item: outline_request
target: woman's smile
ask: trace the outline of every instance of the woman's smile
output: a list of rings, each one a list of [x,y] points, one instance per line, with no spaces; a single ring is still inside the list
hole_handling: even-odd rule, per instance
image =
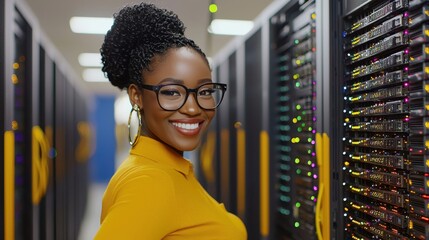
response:
[[[201,129],[202,129],[202,125],[204,122],[204,120],[198,119],[181,119],[177,120],[170,120],[170,122],[179,133],[188,136],[192,136],[197,135],[199,134]]]

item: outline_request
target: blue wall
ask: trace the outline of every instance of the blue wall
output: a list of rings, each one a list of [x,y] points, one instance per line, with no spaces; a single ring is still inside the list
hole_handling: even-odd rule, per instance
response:
[[[95,96],[94,100],[95,104],[95,107],[91,114],[91,121],[95,131],[95,150],[90,163],[91,180],[94,182],[105,183],[109,181],[115,170],[115,156],[116,144],[115,131],[114,108],[115,96]]]

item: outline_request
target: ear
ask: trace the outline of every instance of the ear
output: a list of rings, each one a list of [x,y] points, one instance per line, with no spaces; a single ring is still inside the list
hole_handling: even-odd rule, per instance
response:
[[[138,105],[140,109],[143,109],[143,105],[142,92],[138,87],[138,86],[134,84],[130,84],[127,90],[128,92],[130,102],[133,107],[135,103],[136,104]]]

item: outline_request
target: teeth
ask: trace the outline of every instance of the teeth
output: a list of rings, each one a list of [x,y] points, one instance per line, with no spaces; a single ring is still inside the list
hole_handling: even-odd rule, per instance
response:
[[[190,124],[188,123],[179,123],[173,122],[172,124],[177,127],[182,128],[188,130],[193,130],[198,128],[199,124],[197,123]]]

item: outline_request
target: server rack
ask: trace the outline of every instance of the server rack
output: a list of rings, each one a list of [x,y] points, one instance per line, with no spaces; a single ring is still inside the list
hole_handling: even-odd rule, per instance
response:
[[[316,239],[324,231],[323,237],[329,239],[329,232],[338,224],[330,222],[331,214],[329,204],[331,174],[328,162],[330,157],[321,145],[326,141],[329,149],[329,138],[322,137],[320,144],[316,144],[316,135],[325,136],[322,116],[324,110],[323,93],[331,86],[325,82],[325,76],[330,74],[328,61],[324,62],[323,52],[329,60],[329,49],[315,51],[317,46],[325,47],[331,39],[324,40],[318,28],[322,29],[321,13],[318,18],[315,13],[328,12],[330,4],[323,4],[319,1],[286,1],[274,1],[256,20],[256,26],[249,34],[230,43],[215,59],[215,79],[229,84],[227,104],[222,106],[219,114],[221,123],[217,126],[220,133],[226,126],[229,136],[230,186],[236,186],[237,209],[235,213],[243,219],[248,229],[249,239]],[[325,161],[325,194],[319,193],[319,165]],[[217,196],[218,201],[228,200],[234,203],[233,197],[225,198]],[[214,158],[216,162],[223,162],[221,153]],[[289,55],[290,59],[278,60],[281,54]],[[219,141],[215,148],[226,149]],[[236,176],[234,179],[231,170],[236,166]],[[306,87],[291,85],[296,83],[307,84]],[[234,204],[230,204],[229,209],[234,211]],[[291,81],[286,81],[287,75],[291,77]],[[207,138],[201,151],[209,141]],[[316,145],[320,146],[320,151],[316,151]],[[306,144],[300,141],[305,137]],[[320,216],[323,211],[323,224]],[[323,199],[324,204],[317,205]],[[325,25],[330,21],[324,20]],[[284,173],[289,171],[290,175]],[[287,177],[290,182],[285,181]]]
[[[278,239],[317,239],[315,224],[316,208],[319,186],[318,180],[319,174],[315,148],[316,140],[317,120],[316,111],[318,107],[316,101],[317,92],[315,87],[320,83],[316,77],[316,11],[314,1],[293,1],[271,19],[274,37],[272,41],[273,49],[273,77],[272,86],[276,89],[272,95],[273,99],[272,104],[274,110],[273,117],[275,129],[272,134],[274,139],[272,146],[272,154],[279,167],[278,176],[278,185],[276,197],[278,202],[277,216]]]
[[[14,38],[15,42],[14,49],[14,56],[12,80],[14,87],[13,106],[14,122],[12,122],[15,136],[15,172],[16,176],[15,181],[15,205],[16,213],[15,226],[17,239],[30,239],[32,236],[32,231],[26,231],[26,226],[33,226],[32,211],[32,191],[27,190],[32,184],[32,179],[31,152],[29,148],[31,145],[32,133],[31,129],[32,125],[32,94],[33,96],[32,85],[32,30],[29,24],[19,10],[15,9],[16,13],[14,17]]]
[[[238,206],[237,197],[238,193],[237,180],[238,180],[237,175],[237,130],[240,126],[240,124],[237,120],[237,113],[239,110],[237,104],[237,90],[238,86],[237,81],[237,57],[235,52],[228,57],[228,91],[229,109],[228,116],[229,118],[226,127],[228,131],[229,146],[228,147],[229,152],[228,156],[229,160],[229,177],[230,181],[226,182],[229,186],[229,203],[228,209],[233,212],[237,212]],[[235,124],[228,124],[233,123]]]
[[[395,0],[377,2],[343,1],[344,24],[342,29],[343,35],[344,83],[344,143],[343,174],[345,187],[344,222],[347,237],[367,239],[376,236],[386,239],[425,239],[429,237],[429,224],[427,212],[426,146],[426,86],[427,34],[426,30],[428,2],[416,0]]]
[[[225,206],[225,207],[229,209],[231,204],[230,197],[230,184],[232,183],[230,177],[231,177],[230,172],[229,145],[229,130],[228,132],[229,115],[227,111],[223,111],[224,109],[227,110],[229,106],[229,96],[228,91],[226,95],[225,95],[222,103],[223,105],[216,114],[217,124],[217,142],[218,148],[217,155],[220,160],[217,164],[217,168],[218,172],[217,177],[218,181],[217,188],[218,197]],[[217,76],[220,82],[225,82],[227,78],[226,74],[228,74],[228,61],[218,67]]]
[[[261,179],[261,166],[253,163],[262,159],[254,156],[261,153],[254,139],[261,139],[249,130],[259,131],[268,129],[272,147],[270,151],[270,214],[270,229],[268,235],[261,234],[262,215],[257,216],[258,220],[245,218],[251,239],[262,237],[277,239],[309,238],[338,239],[428,239],[429,235],[427,148],[428,111],[429,33],[429,2],[424,0],[353,1],[349,0],[315,1],[316,54],[299,58],[296,54],[300,44],[294,44],[290,39],[300,32],[299,18],[310,6],[310,1],[281,1],[260,19],[264,23],[229,50],[226,55],[236,54],[237,87],[237,106],[245,106],[244,102],[253,103],[249,96],[253,94],[262,102],[267,91],[263,63],[246,55],[246,42],[261,38],[260,51],[260,59],[264,59],[264,48],[270,45],[270,86],[268,95],[273,97],[270,101],[269,128],[264,127],[265,118],[255,118],[257,122],[249,124],[253,108],[245,107],[245,113],[237,112],[246,134],[246,150],[246,165],[252,155],[252,165],[245,169],[246,178]],[[316,138],[316,148],[310,146],[311,152],[316,152],[316,159],[311,159],[310,164],[317,162],[314,172],[318,172],[320,177],[312,183],[318,188],[315,206],[309,204],[305,213],[301,200],[297,206],[297,200],[304,192],[299,184],[290,184],[285,180],[298,181],[301,158],[295,163],[303,134],[295,126],[298,121],[298,114],[304,104],[296,102],[305,99],[307,93],[311,94],[306,106],[316,107],[315,136],[311,134],[311,141]],[[309,60],[316,85],[305,92],[293,85],[301,76],[294,80],[293,75],[302,68],[296,61]],[[261,191],[262,182],[255,181],[250,185],[259,190],[245,193],[247,204],[244,217],[262,209],[262,198],[255,198],[254,194]],[[253,85],[259,87],[261,93],[250,93],[247,88],[241,88],[240,80],[252,75],[247,73],[259,69],[262,74],[259,80],[254,79]],[[265,31],[267,20],[271,24],[269,45],[258,34]],[[308,231],[292,230],[298,221],[300,228],[308,223]],[[237,172],[239,168],[239,138],[237,133]],[[220,65],[229,58],[221,56],[216,63]],[[229,116],[229,127],[234,123],[234,117]],[[238,94],[239,89],[245,89],[245,94]],[[296,62],[288,62],[287,55]],[[322,184],[325,188],[325,193],[321,194]],[[237,180],[237,188],[243,185]],[[278,205],[284,214],[278,213]],[[229,108],[234,104],[230,98]],[[316,229],[310,229],[313,222]],[[290,47],[280,47],[292,43]],[[250,65],[255,70],[247,69]],[[280,154],[282,150],[287,154]]]
[[[48,160],[47,164],[48,174],[52,175],[54,163],[53,150],[53,125],[54,117],[53,113],[54,97],[54,92],[53,88],[54,80],[54,62],[50,58],[41,44],[39,47],[39,62],[40,66],[39,75],[39,99],[35,102],[39,102],[39,125],[41,129],[45,134],[46,138],[46,142],[49,149],[48,152]],[[50,206],[54,206],[54,185],[53,176],[48,176],[45,197],[41,199],[40,206],[40,211],[38,220],[40,224],[40,239],[54,239],[54,209]]]
[[[2,126],[1,151],[4,167],[1,176],[4,181],[2,188],[2,204],[1,237],[5,239],[75,239],[79,229],[85,207],[88,178],[83,174],[87,174],[87,165],[85,161],[90,157],[91,129],[87,123],[90,101],[84,89],[72,79],[75,75],[41,32],[36,19],[24,2],[17,0],[8,0],[1,3],[2,28],[1,53],[1,108]],[[65,137],[70,140],[66,145]],[[79,180],[76,176],[83,176]]]
[[[246,132],[246,153],[246,187],[245,220],[247,225],[252,226],[258,226],[260,218],[260,197],[250,197],[253,196],[260,196],[259,192],[260,188],[260,157],[260,142],[259,144],[260,133],[262,129],[262,92],[261,94],[262,85],[261,81],[262,75],[261,65],[252,60],[255,59],[262,59],[261,42],[261,30],[259,30],[246,41],[244,49],[245,51],[245,107],[245,119],[244,128]],[[255,227],[251,228],[248,228],[248,234],[251,239],[259,235],[259,227]],[[246,121],[251,119],[251,121]]]

